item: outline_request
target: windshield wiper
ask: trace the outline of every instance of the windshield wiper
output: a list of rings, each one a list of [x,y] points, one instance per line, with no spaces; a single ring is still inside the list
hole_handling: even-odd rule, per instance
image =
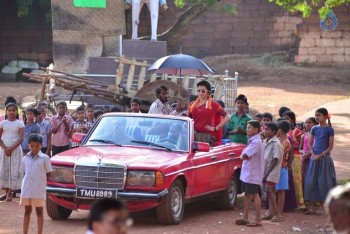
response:
[[[112,144],[118,146],[122,146],[122,145],[117,143],[113,141],[101,139],[90,139],[92,140],[88,140],[94,142],[99,142],[108,144]]]
[[[158,144],[146,141],[131,140],[131,142],[140,144],[153,146],[165,149],[169,151],[173,151],[171,148]]]

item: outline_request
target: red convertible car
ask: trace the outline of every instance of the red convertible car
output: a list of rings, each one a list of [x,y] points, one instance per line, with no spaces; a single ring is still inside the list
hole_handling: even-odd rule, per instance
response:
[[[163,224],[178,224],[183,218],[185,203],[199,197],[210,196],[215,197],[218,207],[222,209],[233,209],[237,196],[240,191],[239,178],[242,162],[239,158],[244,145],[230,143],[212,148],[206,143],[194,141],[193,119],[181,117],[158,115],[118,113],[110,113],[100,118],[87,135],[73,134],[73,141],[81,143],[80,147],[69,150],[55,156],[51,160],[53,172],[47,184],[47,213],[53,219],[65,219],[69,217],[73,210],[81,209],[88,210],[95,199],[104,198],[119,198],[125,201],[130,211],[138,211],[156,208],[159,222]]]

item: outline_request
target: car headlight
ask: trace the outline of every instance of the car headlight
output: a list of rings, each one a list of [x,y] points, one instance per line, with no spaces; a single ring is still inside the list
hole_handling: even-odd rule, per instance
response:
[[[155,186],[156,174],[154,171],[128,171],[127,178],[127,183],[125,183],[129,186],[144,187],[151,187]]]
[[[55,182],[62,183],[73,184],[74,182],[74,173],[73,168],[67,167],[56,167],[54,166],[52,167],[53,171],[51,172],[51,176],[49,179]]]

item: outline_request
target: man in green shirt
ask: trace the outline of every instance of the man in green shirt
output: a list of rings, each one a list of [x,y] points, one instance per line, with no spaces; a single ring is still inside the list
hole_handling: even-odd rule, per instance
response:
[[[252,117],[245,112],[246,107],[248,103],[246,96],[242,94],[240,94],[235,100],[236,113],[231,116],[231,119],[227,126],[228,132],[227,132],[230,137],[230,140],[235,143],[247,144],[248,140],[247,134],[246,130],[248,121],[252,120]]]

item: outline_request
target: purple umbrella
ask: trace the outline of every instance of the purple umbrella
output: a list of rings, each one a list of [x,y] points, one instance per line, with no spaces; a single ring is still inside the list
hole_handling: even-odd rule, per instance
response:
[[[154,62],[147,70],[156,73],[175,75],[181,76],[184,75],[188,75],[201,76],[204,74],[214,73],[214,71],[206,64],[201,60],[192,56],[180,53],[175,55],[167,56],[161,58]]]

